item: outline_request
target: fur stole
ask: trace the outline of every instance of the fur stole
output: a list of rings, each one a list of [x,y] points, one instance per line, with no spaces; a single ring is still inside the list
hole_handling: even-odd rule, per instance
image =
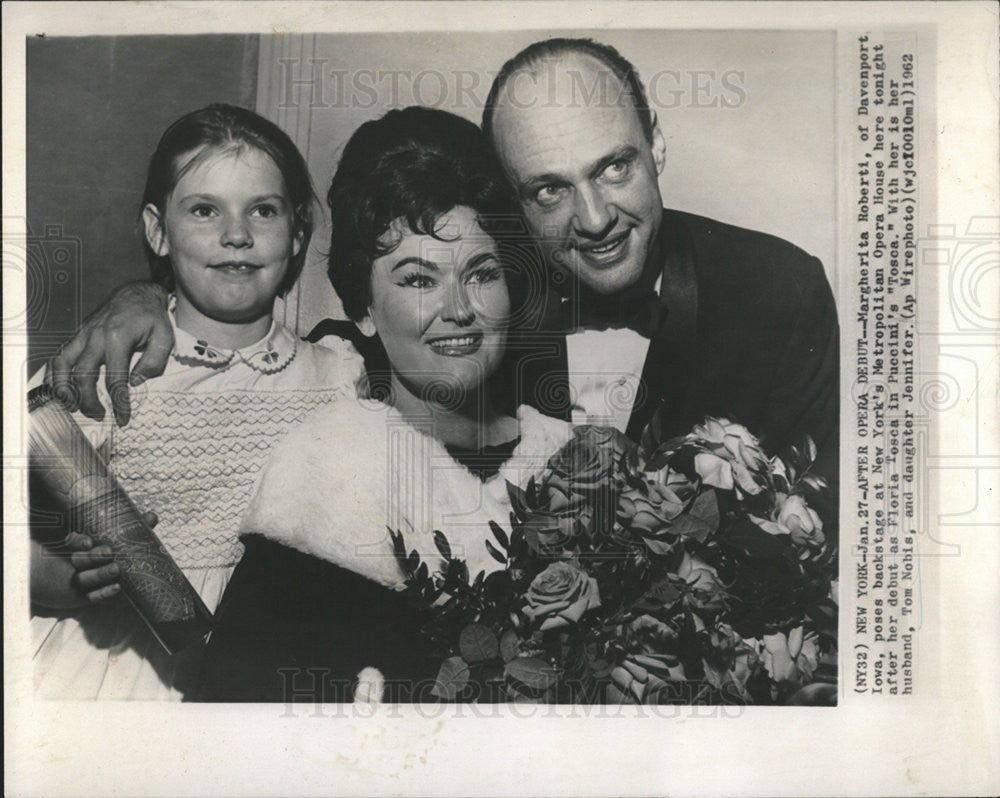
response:
[[[350,570],[395,590],[403,587],[403,574],[393,554],[389,529],[402,531],[407,550],[415,549],[432,570],[443,563],[433,540],[434,529],[445,533],[454,557],[465,559],[471,574],[500,568],[484,548],[490,519],[506,526],[510,510],[506,480],[524,486],[530,477],[541,473],[547,461],[571,436],[570,425],[523,405],[518,411],[521,441],[498,475],[484,483],[451,457],[443,445],[424,430],[406,422],[396,410],[377,402],[353,399],[334,403],[312,414],[277,445],[260,476],[256,492],[240,529],[241,534],[258,534]]]

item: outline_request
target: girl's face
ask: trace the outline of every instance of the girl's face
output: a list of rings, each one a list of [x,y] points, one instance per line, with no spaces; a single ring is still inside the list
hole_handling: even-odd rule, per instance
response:
[[[221,150],[210,153],[179,179],[162,210],[148,204],[142,213],[148,242],[156,254],[170,257],[176,285],[178,313],[194,313],[217,322],[246,324],[270,315],[291,258],[299,252],[300,242],[293,234],[293,214],[280,170],[271,158],[259,150],[245,146],[238,150]],[[180,157],[184,163],[198,153],[192,152]]]
[[[403,219],[395,221],[389,235],[400,244],[390,253],[376,259],[372,267],[370,316],[359,324],[366,333],[378,332],[393,369],[393,382],[400,381],[412,393],[423,398],[424,390],[437,386],[446,392],[457,389],[464,392],[477,389],[497,369],[505,350],[510,300],[494,240],[479,227],[475,211],[460,205],[438,219],[435,237],[413,233]]]

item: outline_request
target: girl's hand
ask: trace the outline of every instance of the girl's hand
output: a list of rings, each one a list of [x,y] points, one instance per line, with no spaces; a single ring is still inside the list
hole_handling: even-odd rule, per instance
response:
[[[115,562],[112,549],[108,546],[94,547],[93,540],[88,536],[72,532],[67,538],[64,545],[73,552],[68,558],[74,570],[70,580],[71,585],[79,595],[85,598],[88,603],[95,603],[113,597],[120,592],[121,586],[117,580],[120,576],[120,566]]]
[[[73,533],[68,536],[61,550],[54,550],[35,541],[31,542],[30,590],[32,604],[51,610],[63,611],[76,609],[91,603],[91,597],[82,588],[79,575],[73,560],[77,553],[67,554],[66,549],[89,550],[92,546],[91,538]],[[97,601],[115,594],[121,587],[116,584],[110,584],[100,588],[103,592],[94,591],[93,600]],[[94,583],[100,579],[118,578],[105,571],[102,577],[87,577],[83,583]],[[103,560],[98,567],[108,567],[108,560]]]
[[[67,535],[57,553],[32,540],[31,561],[31,598],[33,603],[55,610],[69,610],[106,600],[118,595],[122,589],[119,580],[121,571],[110,547],[104,546],[95,547],[92,539],[88,535],[72,532]],[[143,520],[152,528],[159,522],[155,513],[143,513]]]

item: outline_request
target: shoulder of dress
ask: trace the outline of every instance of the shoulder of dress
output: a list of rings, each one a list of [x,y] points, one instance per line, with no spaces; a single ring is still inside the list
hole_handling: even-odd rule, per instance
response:
[[[318,358],[326,360],[334,359],[363,362],[363,358],[354,345],[348,340],[335,336],[326,336],[318,342],[311,342],[304,339],[298,339],[299,352],[309,353]]]
[[[289,367],[289,378],[297,384],[301,383],[303,387],[313,387],[344,388],[345,396],[353,396],[355,384],[364,372],[364,360],[349,342],[344,341],[342,346],[330,347],[298,339],[296,356]]]

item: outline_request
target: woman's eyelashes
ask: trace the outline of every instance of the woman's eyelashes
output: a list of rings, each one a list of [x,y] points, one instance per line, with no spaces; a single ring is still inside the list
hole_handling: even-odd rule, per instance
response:
[[[415,271],[402,274],[397,280],[397,285],[414,288],[425,289],[432,287],[437,284],[437,281],[427,273],[420,271]]]
[[[503,279],[503,270],[499,263],[480,264],[470,270],[462,277],[466,285],[479,285],[488,284]],[[404,273],[397,281],[398,286],[422,289],[429,289],[439,285],[439,281],[430,273],[420,270]]]
[[[499,263],[492,262],[490,263],[481,265],[470,271],[466,278],[467,283],[473,283],[482,284],[494,282],[503,278],[503,270]]]

